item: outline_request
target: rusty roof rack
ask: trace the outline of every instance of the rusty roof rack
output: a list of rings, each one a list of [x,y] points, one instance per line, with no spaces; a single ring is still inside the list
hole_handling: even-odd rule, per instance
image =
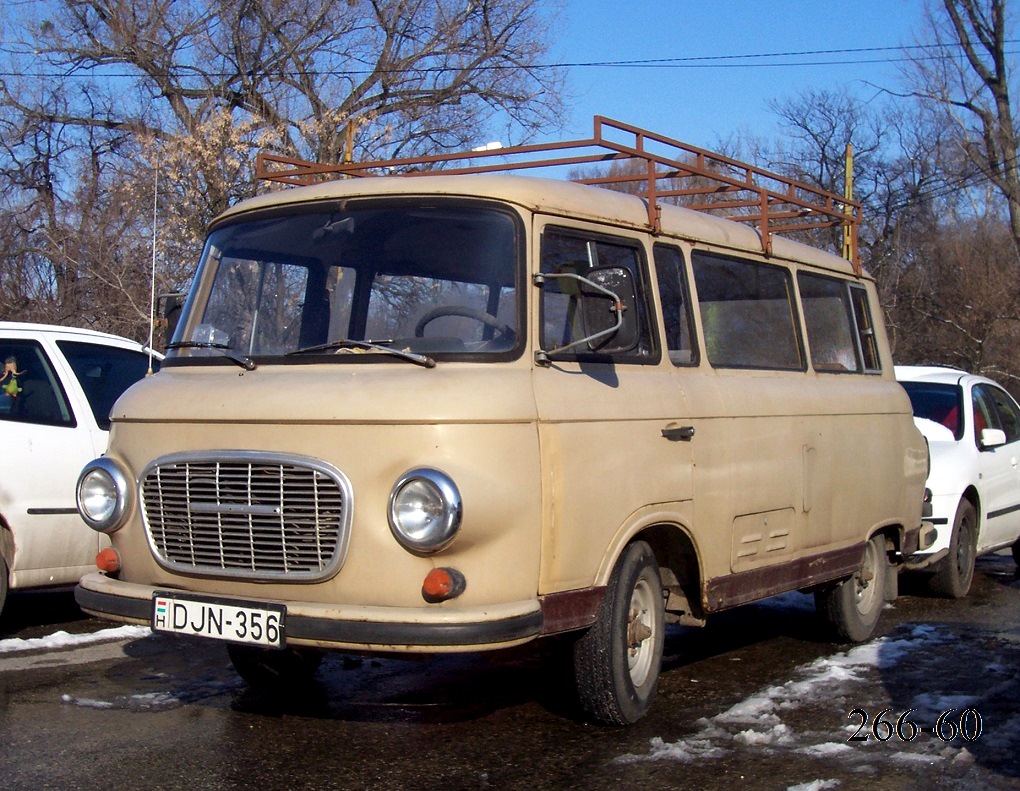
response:
[[[647,201],[650,228],[657,233],[660,228],[660,199],[681,198],[687,208],[724,214],[727,219],[748,223],[759,230],[765,255],[771,253],[771,234],[834,227],[844,228],[844,253],[859,276],[861,269],[856,238],[861,204],[845,197],[680,141],[600,116],[595,116],[593,136],[587,139],[385,160],[336,164],[320,164],[273,154],[259,154],[256,165],[257,178],[293,185],[307,185],[338,176],[365,177],[384,175],[416,176],[444,174],[470,174],[629,161],[638,162],[638,168],[618,168],[605,175],[577,178],[578,182],[596,185],[635,185],[632,190]]]

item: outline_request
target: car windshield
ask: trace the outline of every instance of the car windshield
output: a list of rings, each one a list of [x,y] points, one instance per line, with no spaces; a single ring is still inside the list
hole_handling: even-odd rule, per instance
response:
[[[290,355],[291,360],[329,355],[334,359],[351,359],[348,355],[375,355],[388,360],[411,359],[396,353],[486,359],[515,350],[519,334],[517,225],[508,211],[478,206],[437,204],[428,206],[406,204],[326,209],[320,204],[301,210],[262,216],[216,228],[207,241],[199,276],[204,288],[197,289],[176,334],[173,356],[223,358],[222,350],[265,361]]]
[[[910,399],[914,415],[941,424],[952,431],[957,440],[963,436],[961,390],[956,385],[913,382],[901,382]]]

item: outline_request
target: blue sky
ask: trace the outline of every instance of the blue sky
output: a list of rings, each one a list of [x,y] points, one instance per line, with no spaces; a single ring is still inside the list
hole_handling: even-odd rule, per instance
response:
[[[923,4],[921,0],[802,2],[643,0],[636,2],[597,0],[567,0],[553,32],[553,61],[576,64],[593,62],[688,58],[891,47],[913,43],[916,33],[922,30]],[[773,139],[781,133],[777,117],[768,109],[768,101],[794,97],[803,90],[847,86],[862,99],[874,98],[878,90],[868,83],[895,88],[899,78],[895,51],[757,59],[698,61],[678,67],[573,66],[568,69],[568,90],[575,96],[565,131],[553,138],[588,137],[593,114],[601,114],[658,132],[708,149],[742,131]],[[824,65],[760,65],[804,63]]]

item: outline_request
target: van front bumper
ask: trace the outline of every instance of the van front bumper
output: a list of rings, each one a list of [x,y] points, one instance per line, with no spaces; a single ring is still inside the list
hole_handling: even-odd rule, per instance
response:
[[[530,641],[542,633],[544,617],[539,602],[533,601],[464,611],[425,607],[418,609],[379,607],[349,607],[307,602],[286,601],[286,639],[288,644],[360,651],[429,653],[488,650],[513,646]],[[96,616],[126,623],[151,624],[153,596],[157,590],[168,591],[166,586],[156,587],[114,580],[99,572],[84,576],[75,590],[75,599],[83,610]],[[244,597],[255,606],[262,602],[277,604],[281,601]],[[207,597],[213,601],[227,597],[211,594]]]

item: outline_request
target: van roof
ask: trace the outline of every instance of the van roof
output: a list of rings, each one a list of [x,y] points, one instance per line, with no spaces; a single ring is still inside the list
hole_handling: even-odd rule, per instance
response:
[[[647,203],[641,198],[618,191],[550,178],[500,174],[476,174],[472,175],[433,175],[411,178],[392,176],[331,180],[307,186],[279,190],[241,202],[220,215],[216,223],[258,209],[355,197],[393,196],[408,197],[439,196],[494,199],[515,204],[532,211],[644,230],[648,227]],[[675,237],[751,253],[762,253],[762,240],[757,230],[742,223],[669,204],[661,204],[661,234],[663,238]],[[842,273],[854,274],[852,263],[832,253],[779,236],[773,236],[772,252],[774,257],[802,262]]]

